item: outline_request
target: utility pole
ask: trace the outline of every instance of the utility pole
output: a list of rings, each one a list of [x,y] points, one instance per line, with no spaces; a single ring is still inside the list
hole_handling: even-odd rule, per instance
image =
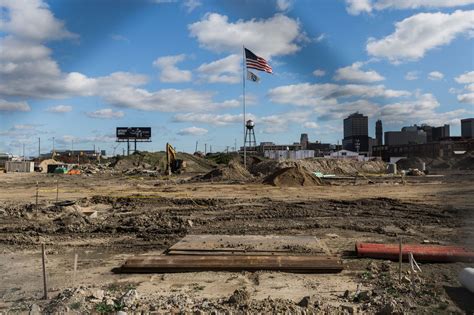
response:
[[[55,147],[55,137],[52,138],[53,144],[53,153],[54,155]]]
[[[234,139],[234,151],[238,151],[237,148],[237,139]]]
[[[23,155],[22,154],[23,157],[23,161],[25,161],[25,145],[23,142],[23,153],[22,151]]]
[[[41,140],[38,136],[38,159],[42,158],[41,157]]]

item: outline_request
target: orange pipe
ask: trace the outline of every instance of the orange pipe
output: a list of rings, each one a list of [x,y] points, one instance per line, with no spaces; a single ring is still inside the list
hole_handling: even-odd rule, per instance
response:
[[[402,253],[403,260],[408,260],[408,253],[412,253],[416,261],[433,262],[474,262],[474,251],[471,251],[463,247],[457,246],[425,245],[409,244],[403,244]],[[399,250],[399,244],[388,244],[366,243],[361,243],[357,242],[355,248],[358,257],[376,258],[381,259],[398,260]]]

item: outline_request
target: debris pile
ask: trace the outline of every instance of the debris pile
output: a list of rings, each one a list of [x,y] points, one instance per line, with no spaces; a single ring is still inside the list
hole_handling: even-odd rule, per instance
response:
[[[289,167],[278,170],[264,178],[263,183],[275,186],[285,186],[289,187],[300,186],[318,186],[322,185],[321,180],[300,166],[294,167]]]
[[[414,168],[410,168],[406,173],[406,175],[411,176],[424,176],[425,174],[424,172],[419,170],[420,169]]]
[[[426,157],[425,158],[415,157],[408,158],[399,160],[397,163],[398,168],[401,169],[419,168],[422,166],[423,162],[428,170],[474,170],[474,152],[466,152],[466,153],[459,155],[452,156],[444,158],[439,157],[434,159]]]
[[[273,299],[269,297],[262,300],[252,299],[250,293],[245,288],[235,290],[229,297],[215,298],[199,298],[189,294],[180,292],[172,295],[147,295],[140,292],[140,287],[136,288],[134,284],[124,282],[101,288],[89,287],[69,288],[64,290],[42,307],[34,303],[28,308],[49,313],[114,313],[119,314],[152,313],[162,314],[175,313],[200,313],[211,314],[246,313],[258,313],[299,314],[304,312],[315,313],[342,313],[345,307],[326,304],[314,297],[302,297],[302,302],[297,303],[289,299]]]
[[[365,174],[381,174],[385,173],[386,167],[386,163],[382,161],[367,161],[367,162],[344,159],[311,158],[310,158],[306,159],[300,160],[286,160],[282,161],[270,160],[251,165],[250,172],[255,175],[261,175],[266,176],[272,173],[276,170],[292,167],[300,167],[311,173],[316,172],[320,172],[324,174],[349,175],[353,175],[358,173]]]
[[[114,171],[111,167],[110,169],[110,164],[93,164],[87,163],[89,164],[82,164],[77,167],[83,174],[98,174],[113,173]]]

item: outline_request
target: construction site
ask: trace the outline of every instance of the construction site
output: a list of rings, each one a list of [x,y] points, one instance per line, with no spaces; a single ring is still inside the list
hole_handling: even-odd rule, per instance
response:
[[[270,0],[103,0],[99,1],[25,0],[0,0],[0,314],[109,314],[118,315],[141,314],[318,314],[339,315],[474,314],[474,0],[342,0],[336,1]]]
[[[471,211],[474,198],[472,154],[451,168],[442,163],[427,164],[429,175],[388,175],[386,162],[315,158],[277,161],[249,155],[245,169],[241,155],[235,153],[200,156],[177,152],[172,151],[152,153],[140,152],[127,156],[77,165],[74,173],[0,173],[0,242],[2,250],[0,260],[2,312],[28,312],[35,309],[47,313],[110,313],[119,312],[142,313],[310,313],[333,314],[465,313],[473,310],[472,294],[460,284],[458,274],[473,261],[474,216]],[[169,170],[170,160],[179,159],[185,168]],[[59,162],[50,159],[42,162],[42,167]],[[405,169],[410,161],[406,160],[398,169]]]

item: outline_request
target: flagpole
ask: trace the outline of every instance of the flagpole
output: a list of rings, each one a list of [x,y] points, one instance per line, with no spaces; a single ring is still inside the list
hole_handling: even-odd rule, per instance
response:
[[[243,80],[243,117],[244,137],[244,168],[246,168],[246,121],[246,113],[245,94],[245,71],[246,67],[245,52],[245,48],[243,45],[243,61],[242,66],[243,72],[242,76]]]

